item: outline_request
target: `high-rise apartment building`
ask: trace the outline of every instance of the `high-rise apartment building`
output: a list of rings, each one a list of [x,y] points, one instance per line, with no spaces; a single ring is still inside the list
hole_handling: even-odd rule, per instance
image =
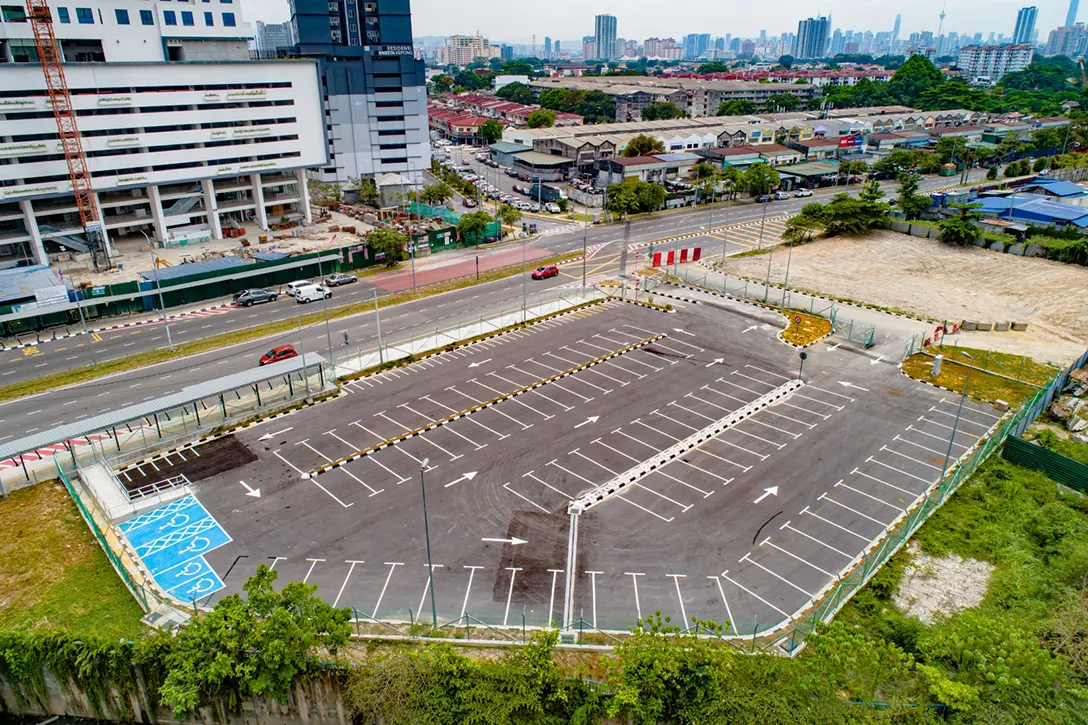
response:
[[[247,38],[254,34],[238,3],[218,1],[190,5],[144,0],[81,0],[80,8],[53,6],[53,20],[106,239],[149,237],[164,243],[181,244],[223,237],[223,226],[252,222],[265,229],[282,218],[311,220],[305,170],[327,162],[326,132],[318,64],[311,60],[251,61]],[[0,113],[0,263],[16,260],[48,265],[48,254],[63,250],[88,251],[53,115],[31,25],[4,6],[0,26],[0,87],[5,91]]]
[[[591,60],[595,60],[599,58],[597,44],[595,36],[584,36],[582,40],[582,49],[583,59],[587,61]]]
[[[318,59],[325,98],[325,126],[329,147],[330,162],[316,175],[324,182],[346,182],[350,177],[369,178],[394,171],[420,182],[423,169],[429,167],[430,155],[424,63],[414,57],[410,0],[291,0],[291,22],[296,34],[298,55]]]
[[[1051,31],[1043,54],[1049,56],[1064,55],[1071,58],[1079,57],[1088,52],[1088,32],[1083,24],[1061,27]]]
[[[500,51],[498,47],[490,44],[487,39],[479,35],[472,36],[458,35],[447,36],[444,55],[445,63],[466,66],[477,58],[489,59],[493,57],[500,57]]]
[[[597,15],[595,19],[595,30],[596,58],[604,60],[612,60],[618,57],[616,45],[617,31],[617,18],[612,15]]]
[[[1029,45],[985,45],[964,47],[959,50],[958,64],[966,81],[978,85],[991,85],[997,82],[1007,74],[1022,70],[1031,63],[1035,49]]]
[[[814,18],[809,18],[799,22],[797,36],[794,45],[794,56],[799,59],[809,59],[825,57],[827,51],[829,34],[829,21],[827,17],[821,16]]]
[[[1027,44],[1032,42],[1038,10],[1036,6],[1030,6],[1019,9],[1012,39],[1013,44]]]
[[[544,59],[552,59],[552,39],[546,36],[544,40]]]
[[[1078,11],[1079,0],[1070,0],[1069,7],[1066,18],[1065,27],[1070,27],[1075,25]]]
[[[256,46],[261,58],[275,58],[279,49],[287,49],[294,45],[291,34],[291,26],[287,24],[267,24],[261,21],[256,21]]]
[[[900,37],[902,15],[897,13],[891,36],[891,50],[894,52],[899,43]]]

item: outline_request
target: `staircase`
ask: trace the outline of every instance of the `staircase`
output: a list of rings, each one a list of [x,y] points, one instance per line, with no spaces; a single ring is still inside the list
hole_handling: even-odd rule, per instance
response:
[[[198,194],[195,196],[189,196],[179,199],[172,205],[168,208],[164,210],[164,216],[173,216],[187,213],[189,211],[202,200],[203,196],[199,194],[201,187],[198,183],[189,191]]]
[[[85,252],[89,251],[89,242],[85,239],[64,234],[60,236],[50,236],[49,239],[73,251]],[[59,234],[61,231],[54,227],[46,225],[39,225],[39,231],[45,234]]]

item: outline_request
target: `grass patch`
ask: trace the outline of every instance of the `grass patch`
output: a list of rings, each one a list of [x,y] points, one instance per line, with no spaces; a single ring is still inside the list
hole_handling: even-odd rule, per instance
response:
[[[829,320],[796,310],[783,310],[789,321],[789,326],[780,335],[781,339],[789,343],[800,346],[807,346],[831,333],[831,324]]]
[[[955,392],[961,392],[970,370],[970,378],[967,393],[970,397],[985,401],[1003,400],[1014,407],[1026,402],[1035,394],[1038,386],[1046,385],[1056,373],[1057,369],[1020,356],[962,347],[932,346],[907,358],[902,365],[903,372],[909,376],[922,381],[931,382]],[[939,354],[944,355],[941,374],[935,378],[931,375],[934,356]],[[966,352],[972,356],[974,371],[967,367],[968,360],[959,352]],[[1017,377],[1026,382],[1016,382]]]
[[[727,259],[733,259],[749,257],[761,256],[787,246],[786,244],[777,244],[773,245],[767,245],[759,249],[753,249],[742,252],[727,255]]]
[[[1058,454],[1088,466],[1088,445],[1063,436],[1069,435],[1063,431],[1062,434],[1056,433],[1050,426],[1044,427],[1036,426],[1024,436],[1025,440],[1033,440],[1038,443],[1044,448]]]
[[[57,482],[49,482],[13,491],[6,500],[0,500],[0,529],[5,533],[0,539],[0,627],[11,629],[29,629],[37,627],[63,627],[83,635],[93,634],[130,639],[138,638],[146,628],[139,622],[144,613],[118,577],[63,486]]]
[[[121,372],[221,348],[294,330],[298,323],[293,319],[287,319],[200,339],[191,343],[176,344],[173,353],[168,349],[151,350],[102,363],[96,368],[87,366],[50,374],[0,387],[0,401],[16,399],[60,387],[85,382]],[[378,298],[380,307],[387,307],[520,274],[522,265],[512,265],[481,274],[478,280],[474,277],[446,281],[422,287],[416,293],[408,292],[395,293]],[[329,319],[337,319],[373,310],[373,301],[359,302],[328,309]],[[570,252],[541,260],[537,264],[558,264],[580,256],[581,252]],[[324,311],[302,314],[300,323],[304,326],[317,324],[324,320]]]

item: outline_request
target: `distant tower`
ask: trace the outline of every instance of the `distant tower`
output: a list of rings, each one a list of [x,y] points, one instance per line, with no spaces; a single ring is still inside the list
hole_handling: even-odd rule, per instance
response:
[[[1075,25],[1078,11],[1079,0],[1071,0],[1066,18],[1066,28]]]
[[[939,26],[937,35],[938,37],[942,34],[943,26],[943,20],[945,19],[946,15],[945,11],[946,3],[942,5],[942,10],[939,16]]]

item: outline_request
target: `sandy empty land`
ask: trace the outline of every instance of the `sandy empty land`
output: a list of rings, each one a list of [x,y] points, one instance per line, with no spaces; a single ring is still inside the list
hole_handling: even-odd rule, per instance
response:
[[[1068,362],[1083,352],[1088,344],[1088,268],[1035,258],[1024,258],[976,248],[957,248],[932,240],[881,230],[863,238],[836,238],[816,241],[793,249],[789,280],[791,288],[807,290],[901,310],[941,320],[1013,321],[1030,323],[1027,333],[963,333],[959,344],[1029,355],[1043,361]],[[767,257],[729,258],[724,269],[728,274],[764,280],[767,273]],[[785,275],[787,255],[776,249],[771,266],[771,281],[781,283]]]

